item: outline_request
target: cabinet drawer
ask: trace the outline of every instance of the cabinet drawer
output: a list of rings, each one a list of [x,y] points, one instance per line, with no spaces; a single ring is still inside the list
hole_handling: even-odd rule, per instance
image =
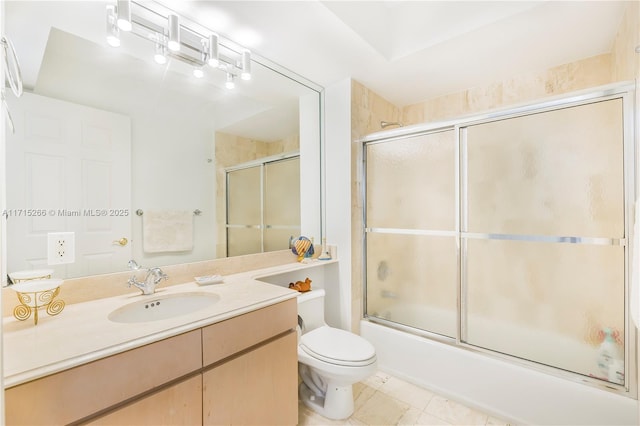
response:
[[[297,299],[294,298],[218,323],[209,326],[202,329],[203,359],[203,365],[207,366],[277,335],[297,327]]]
[[[164,425],[197,425],[202,424],[202,374],[198,375],[173,385],[158,392],[120,408],[104,416],[87,423],[88,425],[103,426],[129,426],[133,425],[140,426],[147,425],[151,426]]]
[[[7,389],[5,393],[6,423],[11,425],[24,424],[34,425],[41,424],[66,424],[78,420],[201,368],[201,330],[193,331],[89,363],[30,382]]]

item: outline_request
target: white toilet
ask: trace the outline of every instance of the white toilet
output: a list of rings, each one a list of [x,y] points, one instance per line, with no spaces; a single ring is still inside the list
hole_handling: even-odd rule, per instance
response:
[[[303,381],[299,388],[300,399],[309,408],[330,419],[346,419],[354,412],[352,385],[374,374],[376,370],[376,354],[373,345],[361,337],[349,332],[328,326],[324,320],[324,303],[325,293],[324,289],[316,289],[305,293],[301,293],[298,297],[299,330],[298,349],[299,373]]]

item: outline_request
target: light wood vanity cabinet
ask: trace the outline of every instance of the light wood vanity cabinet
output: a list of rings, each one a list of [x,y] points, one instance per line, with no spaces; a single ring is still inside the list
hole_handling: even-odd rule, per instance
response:
[[[70,423],[147,425],[168,424],[297,424],[297,301],[291,299],[192,331],[86,364],[10,388],[5,391],[5,419],[7,425],[45,425]]]
[[[239,425],[294,425],[298,422],[297,381],[297,301],[293,299],[261,310],[203,328],[203,361],[205,368],[203,375],[203,424],[208,425],[234,424]],[[255,342],[267,342],[256,347]]]
[[[228,357],[290,330],[295,330],[297,326],[297,299],[292,299],[224,321],[202,328],[203,354],[203,365],[206,367]]]
[[[199,329],[92,362],[7,389],[5,393],[5,420],[7,425],[57,425],[68,424],[87,417],[195,371],[201,369],[201,334]]]
[[[202,375],[198,374],[176,384],[166,387],[159,391],[123,407],[112,411],[87,423],[91,425],[100,425],[111,426],[120,425],[124,426],[139,425],[197,425],[202,423]]]
[[[295,425],[298,420],[297,385],[297,336],[294,331],[285,335],[207,371],[203,372],[203,425]]]

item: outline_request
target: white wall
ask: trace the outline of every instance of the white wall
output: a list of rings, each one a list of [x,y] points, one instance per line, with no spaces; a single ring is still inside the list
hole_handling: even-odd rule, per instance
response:
[[[138,264],[148,267],[216,258],[216,210],[215,206],[216,184],[215,163],[207,161],[214,158],[214,135],[209,129],[194,122],[176,122],[172,120],[159,120],[154,114],[147,114],[143,111],[128,111],[131,118],[131,177],[132,183],[131,192],[132,204],[133,254]],[[147,254],[143,252],[142,241],[142,217],[135,215],[136,209],[146,210],[153,209],[194,210],[198,209],[202,211],[201,216],[194,216],[194,249],[189,252],[162,254]]]
[[[319,248],[321,232],[321,211],[318,201],[321,197],[319,183],[321,175],[320,149],[318,145],[320,138],[320,105],[317,93],[313,93],[299,98],[299,123],[300,177],[301,228],[301,234],[312,239]]]
[[[325,88],[325,138],[324,142],[325,152],[325,184],[327,244],[338,245],[341,315],[341,327],[347,330],[351,330],[351,252],[352,248],[351,235],[351,205],[352,201],[351,186],[351,79],[345,79]]]
[[[211,259],[216,257],[216,216],[215,199],[216,191],[215,162],[207,160],[214,158],[214,135],[212,130],[194,121],[190,122],[158,119],[157,115],[144,113],[145,111],[134,110],[127,112],[131,118],[132,132],[132,204],[133,255],[137,262],[146,267]],[[142,239],[142,218],[134,213],[138,209],[145,210],[152,209],[201,210],[203,214],[194,217],[194,249],[189,252],[162,254],[147,254],[143,252]]]

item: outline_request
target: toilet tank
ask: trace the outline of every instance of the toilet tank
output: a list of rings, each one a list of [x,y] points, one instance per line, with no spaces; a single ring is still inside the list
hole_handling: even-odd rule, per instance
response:
[[[324,303],[325,293],[324,289],[315,289],[308,292],[302,293],[299,294],[297,299],[298,303],[298,316],[301,317],[304,325],[303,334],[321,326],[326,325],[324,318]]]

